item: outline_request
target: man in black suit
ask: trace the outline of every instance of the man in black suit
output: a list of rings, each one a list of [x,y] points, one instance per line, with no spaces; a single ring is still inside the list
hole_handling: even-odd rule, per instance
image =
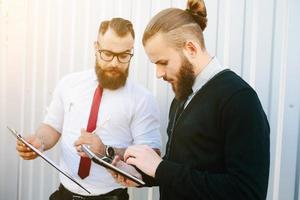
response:
[[[135,166],[144,173],[143,178],[150,185],[158,185],[160,189],[160,199],[182,199],[226,199],[231,200],[235,199],[242,200],[250,199],[257,200],[266,198],[268,183],[270,155],[269,144],[269,125],[265,114],[255,91],[243,80],[233,72],[219,64],[217,58],[210,55],[206,50],[203,35],[207,23],[205,6],[202,0],[189,0],[187,10],[172,8],[161,11],[151,19],[144,33],[143,42],[146,52],[151,61],[156,64],[157,77],[169,82],[172,86],[175,96],[170,108],[169,121],[167,132],[169,137],[165,155],[162,159],[148,146],[131,146],[126,151],[124,157],[127,163]],[[115,175],[116,180],[132,187],[134,184],[120,176]]]

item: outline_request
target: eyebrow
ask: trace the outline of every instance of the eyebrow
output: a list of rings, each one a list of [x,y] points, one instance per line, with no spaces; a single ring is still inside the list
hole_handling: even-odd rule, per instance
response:
[[[111,52],[117,54],[127,53],[131,53],[131,50],[127,50],[120,52],[116,52],[109,50],[105,49],[101,49],[103,50]]]
[[[134,49],[130,49],[126,50],[122,52],[119,53],[132,53],[130,52]]]
[[[127,49],[127,50],[120,52],[117,53],[128,53],[129,51],[129,53],[134,49]]]
[[[168,62],[168,60],[159,60],[155,62],[153,63],[155,64],[162,64]]]
[[[133,52],[134,48],[125,50],[125,51],[120,52],[116,52],[106,49],[102,49],[100,48],[100,50],[104,50],[107,51],[118,54],[127,53],[133,53],[132,50]],[[98,46],[100,47],[100,45]]]

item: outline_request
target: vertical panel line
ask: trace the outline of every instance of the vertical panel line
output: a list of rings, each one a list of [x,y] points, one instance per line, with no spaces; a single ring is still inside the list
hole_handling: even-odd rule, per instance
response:
[[[71,19],[71,27],[70,44],[70,50],[69,48],[70,54],[70,61],[69,72],[73,72],[74,70],[74,61],[75,47],[75,43],[76,41],[74,40],[75,36],[75,30],[76,14],[76,9],[78,1],[72,1],[71,10],[72,8]]]
[[[57,17],[56,21],[57,19],[56,25],[57,23],[56,31],[57,29],[57,37],[56,48],[57,46],[56,53],[56,73],[57,71],[56,77],[56,81],[57,83],[60,77],[60,72],[61,58],[62,34],[62,23],[63,19],[62,14],[62,9],[63,5],[60,5],[61,0],[57,0],[56,3],[57,3],[58,11]]]
[[[23,60],[24,65],[21,69],[21,79],[22,85],[20,101],[21,103],[20,117],[21,115],[20,128],[21,132],[24,132],[25,124],[25,108],[26,80],[26,69],[27,63],[28,51],[26,51],[26,45],[28,41],[28,33],[29,29],[28,26],[29,14],[28,16],[29,10],[29,5],[28,7],[29,2],[27,0],[26,3],[26,14],[25,25],[26,23],[25,30],[25,37],[24,35],[25,41],[25,48]],[[18,159],[18,177],[17,182],[18,180],[17,187],[17,199],[22,199],[21,192],[23,180],[22,178],[23,176],[22,172],[23,164],[22,160]]]
[[[280,84],[279,93],[278,114],[277,125],[276,144],[275,155],[276,155],[275,159],[274,176],[273,197],[273,199],[277,200],[279,199],[280,183],[280,178],[282,150],[283,129],[284,129],[283,125],[284,119],[284,111],[286,87],[286,83],[287,53],[288,30],[288,23],[284,23],[283,26],[284,27],[280,30],[283,30],[283,34],[282,41],[280,47],[282,47],[280,53],[281,56],[280,61],[281,59],[280,68]],[[288,3],[286,2],[285,4],[285,8],[281,9],[285,13],[281,16],[283,16],[283,22],[287,22],[289,13]]]
[[[219,40],[219,31],[220,15],[220,0],[217,0],[217,15],[216,30],[216,34],[217,32],[216,36],[215,51],[215,55],[218,56],[217,54],[218,52],[218,48],[219,44],[218,46]]]
[[[272,19],[273,17],[272,32],[272,42],[271,46],[272,50],[271,51],[270,62],[271,66],[274,66],[275,50],[275,46],[276,24],[276,14],[277,4],[277,0],[274,0],[273,14]],[[272,86],[274,83],[272,77],[270,80],[269,96],[272,97]],[[274,72],[274,67],[271,67],[270,70],[270,74],[273,74]],[[269,105],[268,116],[271,116],[271,109]],[[271,105],[272,103],[272,98],[269,98],[269,100],[268,104]]]
[[[0,80],[1,86],[0,95],[6,96],[6,82],[7,84],[6,74],[8,55],[7,56],[8,50],[8,4],[7,0],[3,0],[2,3],[2,7],[0,7],[2,16],[0,16],[0,25],[3,30],[1,30],[0,47],[1,48],[0,61],[1,65],[0,66]],[[7,99],[2,97],[0,101],[1,105],[0,104],[1,112],[0,116],[2,117],[2,121],[0,123],[0,127],[1,129],[1,124],[5,125],[6,117],[6,103]],[[5,146],[1,144],[0,150],[1,148],[1,155],[4,154],[5,150]],[[3,141],[2,136],[3,134],[0,135],[1,141]],[[1,193],[3,189],[0,189]],[[3,169],[5,170],[5,165]],[[1,183],[2,186],[2,180],[0,183]],[[2,172],[0,172],[0,173],[4,173]]]
[[[56,58],[55,64],[56,70],[56,75],[55,80],[56,84],[59,80],[60,78],[60,71],[61,61],[62,55],[61,57],[62,39],[62,24],[63,18],[62,14],[63,6],[62,2],[60,0],[56,0],[57,11],[56,20],[56,25],[55,29],[57,30],[56,33],[57,38],[56,43],[56,52],[57,52],[55,56]],[[58,187],[56,185],[57,176],[54,172],[51,178],[52,178],[52,188]],[[54,157],[57,158],[59,153],[59,151],[55,151],[54,153]]]
[[[224,34],[224,40],[223,53],[224,63],[225,65],[229,65],[229,52],[230,34],[230,18],[231,6],[231,2],[230,0],[226,0],[225,3],[225,11]]]
[[[34,0],[33,2],[34,6],[33,23],[33,37],[31,38],[34,38],[33,43],[33,54],[32,73],[32,89],[31,110],[31,117],[30,130],[34,130],[35,126],[36,116],[35,112],[36,96],[36,89],[37,79],[36,81],[37,75],[36,76],[37,70],[37,44],[38,38],[37,40],[38,34],[39,17],[38,14],[39,2],[38,0]],[[29,171],[29,176],[28,185],[31,186],[32,186],[33,162],[30,162],[29,165],[30,166]],[[29,198],[29,199],[33,199],[32,196],[33,192],[28,192]]]
[[[258,25],[258,3],[256,0],[254,1],[250,1],[253,3],[252,10],[252,16],[253,16],[251,28],[252,28],[251,42],[250,59],[250,66],[249,64],[250,70],[249,83],[253,88],[255,88],[256,72],[256,67],[257,69],[256,62],[257,57],[256,55],[257,43]]]
[[[49,53],[48,55],[49,45],[49,31],[50,17],[49,19],[50,11],[50,5],[49,0],[46,0],[46,9],[46,17],[45,21],[46,21],[45,25],[44,40],[42,41],[45,41],[44,54],[44,72],[43,76],[45,81],[43,81],[43,98],[42,102],[43,115],[45,112],[46,105],[47,103],[48,85],[48,79],[47,81],[48,73],[48,59]],[[45,190],[44,183],[45,181],[44,176],[40,176],[40,182],[42,186],[41,185],[40,195],[40,199],[42,199],[44,195]],[[44,174],[45,167],[45,163],[43,162],[41,162],[41,174]]]
[[[84,45],[85,43],[84,50],[84,55],[83,62],[84,68],[88,67],[88,68],[91,66],[88,66],[88,60],[89,56],[88,53],[90,52],[89,50],[92,44],[93,46],[94,47],[93,43],[91,44],[88,42],[90,42],[89,38],[90,34],[90,28],[89,30],[90,24],[90,13],[91,15],[90,9],[91,11],[90,1],[87,1],[86,4],[86,9],[85,13],[86,13],[85,21],[85,25],[84,36],[85,40]]]
[[[147,200],[153,200],[153,187],[149,188],[148,189]]]
[[[295,184],[294,199],[300,200],[299,199],[299,187],[300,165],[300,136],[299,138],[300,132],[300,123],[299,118],[298,127],[298,134],[297,134],[298,136],[297,151],[296,169],[296,175]],[[300,106],[298,112],[299,114],[300,112]]]
[[[246,25],[247,9],[247,2],[250,2],[248,1],[244,0],[244,10],[243,14],[244,12],[243,19],[243,31],[242,36],[243,34],[242,45],[242,50],[241,57],[242,55],[241,62],[241,75],[244,75],[245,67],[244,63],[245,55],[245,48],[246,44],[245,46],[246,40]]]

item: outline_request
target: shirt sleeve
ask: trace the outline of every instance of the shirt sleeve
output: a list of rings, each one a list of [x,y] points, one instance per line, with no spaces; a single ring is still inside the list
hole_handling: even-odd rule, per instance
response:
[[[149,93],[149,94],[143,96],[137,97],[136,102],[134,106],[134,112],[130,127],[132,132],[133,138],[133,144],[142,144],[147,145],[153,148],[161,148],[160,122],[159,121],[159,112],[158,105],[156,101],[153,96]]]
[[[47,113],[43,122],[44,123],[50,126],[60,133],[62,133],[63,122],[64,116],[64,106],[63,99],[62,94],[63,96],[63,81],[60,81],[54,91],[53,94],[51,102],[48,108],[47,109]]]
[[[221,127],[225,134],[224,149],[225,161],[224,159],[225,168],[224,172],[214,173],[214,172],[198,170],[189,166],[184,164],[166,160],[161,162],[156,171],[155,178],[159,186],[162,186],[168,190],[175,191],[184,199],[237,199],[252,200],[265,199],[267,193],[270,157],[269,146],[269,127],[267,119],[255,92],[249,89],[239,92],[230,98],[223,108],[221,116]]]

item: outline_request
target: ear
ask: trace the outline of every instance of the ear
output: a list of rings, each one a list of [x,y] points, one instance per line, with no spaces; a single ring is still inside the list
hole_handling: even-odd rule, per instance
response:
[[[192,59],[196,57],[199,50],[198,47],[199,45],[195,42],[191,40],[187,40],[184,46],[183,51],[186,57]]]
[[[99,47],[98,42],[96,40],[94,43],[94,50],[97,51],[98,51]]]

